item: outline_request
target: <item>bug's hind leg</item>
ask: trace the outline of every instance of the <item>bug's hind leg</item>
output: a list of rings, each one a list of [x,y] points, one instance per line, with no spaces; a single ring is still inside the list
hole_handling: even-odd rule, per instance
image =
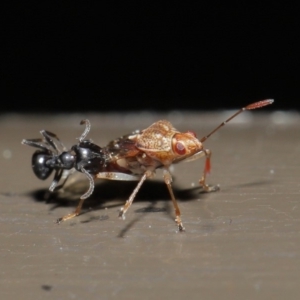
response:
[[[142,185],[146,179],[152,176],[152,172],[150,171],[146,171],[142,177],[140,179],[137,186],[136,187],[132,193],[129,198],[126,202],[124,206],[120,209],[119,214],[119,218],[123,219],[124,221],[125,217],[125,214],[126,212],[132,204],[133,201],[135,197]]]
[[[210,166],[211,151],[208,149],[203,150],[203,151],[205,154],[206,158],[204,170],[203,175],[199,182],[199,183],[203,188],[205,192],[212,192],[217,191],[220,189],[218,185],[212,186],[208,185],[206,182],[206,175],[210,173],[211,165]]]

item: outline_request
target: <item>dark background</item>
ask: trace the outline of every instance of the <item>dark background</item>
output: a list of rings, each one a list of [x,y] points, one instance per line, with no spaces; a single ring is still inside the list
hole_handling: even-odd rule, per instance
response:
[[[136,2],[82,3],[56,3],[54,1],[32,5],[26,2],[10,4],[3,8],[4,15],[2,47],[4,51],[1,57],[1,112],[99,111],[151,109],[156,110],[205,110],[240,107],[251,102],[267,98],[275,98],[274,106],[264,109],[299,109],[298,93],[299,71],[299,27],[300,19],[296,8],[275,2],[269,5],[253,1],[249,4],[242,1],[222,5],[215,3],[192,4]]]

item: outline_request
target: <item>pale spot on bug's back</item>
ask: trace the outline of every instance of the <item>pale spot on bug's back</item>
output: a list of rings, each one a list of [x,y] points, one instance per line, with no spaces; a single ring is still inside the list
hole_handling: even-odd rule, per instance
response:
[[[171,148],[169,142],[169,140],[165,137],[163,137],[159,142],[159,146],[165,150],[165,151],[169,151]]]
[[[163,124],[163,127],[166,132],[167,130],[168,132],[169,128],[168,126]]]
[[[160,133],[156,133],[155,136],[157,139],[162,139],[162,134]]]

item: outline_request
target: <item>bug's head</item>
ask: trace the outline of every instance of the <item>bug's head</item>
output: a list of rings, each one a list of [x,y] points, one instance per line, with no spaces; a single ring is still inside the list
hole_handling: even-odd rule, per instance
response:
[[[34,147],[39,149],[32,154],[32,167],[33,171],[37,178],[44,180],[50,176],[53,171],[55,171],[54,178],[52,183],[49,189],[52,191],[54,190],[62,176],[64,170],[69,170],[73,168],[75,164],[76,157],[74,151],[66,151],[66,149],[55,134],[44,130],[42,130],[41,133],[43,137],[42,139],[26,139],[22,140],[22,144]]]
[[[203,149],[203,145],[202,144],[197,138],[195,133],[191,131],[187,131],[189,132],[181,133],[177,133],[173,136],[172,141],[172,148],[173,152],[175,155],[175,161],[179,161],[189,157],[202,150]]]
[[[52,155],[49,151],[46,151],[36,150],[32,156],[32,168],[34,173],[39,179],[44,180],[48,178],[51,174],[54,168],[46,164],[50,159],[51,161]]]
[[[63,152],[59,155],[57,155],[51,151],[46,149],[44,150],[37,150],[32,156],[32,168],[34,173],[39,179],[44,180],[48,178],[54,170],[68,170],[72,169],[75,165],[76,160],[75,155],[71,152]]]

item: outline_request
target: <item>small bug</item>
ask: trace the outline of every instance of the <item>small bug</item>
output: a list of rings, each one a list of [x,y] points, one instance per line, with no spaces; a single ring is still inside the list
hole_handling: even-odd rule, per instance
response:
[[[216,186],[209,186],[206,182],[206,176],[210,171],[210,163],[211,151],[208,149],[204,149],[203,144],[211,135],[243,111],[259,108],[273,103],[274,99],[268,99],[253,103],[241,109],[225,121],[218,126],[211,132],[199,140],[194,132],[190,131],[182,133],[173,127],[171,123],[165,120],[157,121],[146,129],[116,140],[112,142],[108,145],[109,151],[113,153],[113,149],[122,149],[124,144],[127,145],[127,151],[119,152],[116,156],[116,164],[120,161],[123,166],[133,174],[137,175],[141,174],[140,181],[135,189],[120,211],[119,216],[124,219],[125,214],[131,205],[135,197],[143,182],[148,178],[153,176],[157,168],[164,168],[164,179],[170,194],[173,204],[176,216],[175,221],[178,227],[179,231],[183,231],[184,229],[181,219],[181,214],[171,186],[172,178],[169,168],[172,164],[178,163],[184,160],[191,161],[198,159],[204,156],[206,157],[205,165],[203,174],[199,182],[205,192],[217,191],[220,187]]]
[[[88,191],[80,197],[80,201],[75,212],[58,219],[58,223],[73,218],[80,213],[84,200],[92,194],[94,187],[94,178],[117,180],[139,180],[138,184],[120,211],[118,216],[124,219],[126,213],[143,183],[146,179],[154,176],[156,168],[164,168],[164,179],[172,200],[176,216],[175,221],[180,231],[184,231],[179,208],[172,189],[172,177],[168,167],[184,160],[191,161],[206,156],[204,171],[199,183],[206,192],[218,191],[219,186],[211,186],[206,183],[206,176],[210,171],[210,164],[211,150],[203,148],[203,143],[214,133],[239,114],[246,110],[251,110],[272,104],[274,100],[266,99],[249,105],[242,108],[208,134],[199,140],[194,132],[188,131],[183,133],[174,128],[170,122],[162,120],[156,122],[144,130],[138,130],[112,141],[106,147],[100,147],[85,139],[90,129],[90,122],[86,119],[80,123],[86,125],[85,130],[79,139],[79,143],[67,151],[56,135],[45,130],[41,131],[44,139],[23,140],[21,143],[41,149],[33,153],[32,162],[33,171],[39,179],[47,179],[54,169],[55,175],[49,190],[53,191],[62,177],[63,171],[67,172],[66,178],[75,170],[84,173],[88,179],[90,184]],[[59,150],[53,139],[57,140],[63,149]]]

